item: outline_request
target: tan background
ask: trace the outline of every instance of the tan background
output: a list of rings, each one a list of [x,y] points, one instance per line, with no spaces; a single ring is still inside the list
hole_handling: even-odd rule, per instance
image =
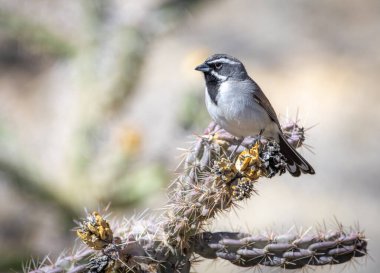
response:
[[[82,216],[84,207],[93,209],[112,201],[112,212],[128,216],[147,207],[155,208],[165,203],[164,189],[171,179],[180,154],[176,147],[187,147],[192,133],[199,133],[209,120],[203,105],[203,78],[192,68],[208,54],[219,52],[229,53],[243,60],[253,78],[260,84],[279,114],[294,117],[299,109],[301,120],[306,127],[319,124],[308,132],[307,143],[312,146],[315,155],[304,149],[303,153],[316,169],[317,175],[295,179],[287,175],[259,182],[258,188],[260,195],[255,196],[240,209],[220,217],[213,224],[213,230],[274,230],[285,231],[292,226],[314,226],[326,222],[327,227],[334,228],[334,216],[345,225],[360,226],[368,237],[371,258],[361,259],[344,267],[322,268],[320,272],[377,272],[380,255],[379,209],[380,97],[378,87],[380,67],[380,2],[375,0],[269,1],[172,1],[154,0],[132,1],[92,1],[0,0],[0,256],[0,268],[4,273],[10,268],[18,270],[22,261],[49,253],[54,255],[73,244],[72,219]],[[203,262],[196,266],[197,272],[240,272],[245,270],[220,261],[213,263]]]

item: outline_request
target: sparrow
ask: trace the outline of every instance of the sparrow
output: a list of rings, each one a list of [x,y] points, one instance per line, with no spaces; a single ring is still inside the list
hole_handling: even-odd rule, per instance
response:
[[[301,173],[315,174],[313,167],[289,144],[281,129],[278,118],[271,104],[261,89],[255,81],[251,79],[241,61],[231,56],[224,54],[215,54],[208,58],[205,62],[196,67],[195,70],[203,72],[206,84],[205,93],[205,100],[208,111],[213,120],[229,133],[241,140],[248,136],[263,136],[270,139],[274,139],[280,145],[280,151],[286,159],[287,169],[292,176],[300,176]]]

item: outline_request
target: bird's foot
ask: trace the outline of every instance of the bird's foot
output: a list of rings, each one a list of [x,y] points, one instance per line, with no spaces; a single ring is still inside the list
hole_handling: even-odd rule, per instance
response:
[[[234,160],[235,154],[240,146],[244,140],[244,137],[240,137],[242,138],[236,138],[237,142],[237,144],[235,148],[231,154],[230,154],[229,158],[232,162],[233,158]]]
[[[259,133],[256,137],[254,142],[254,146],[255,145],[261,142],[264,131],[264,129],[261,129]]]

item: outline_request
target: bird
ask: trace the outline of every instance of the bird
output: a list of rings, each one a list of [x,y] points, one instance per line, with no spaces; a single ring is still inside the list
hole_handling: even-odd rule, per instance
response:
[[[313,167],[291,146],[284,135],[281,128],[277,115],[270,102],[259,86],[248,74],[245,67],[241,61],[234,57],[224,54],[214,54],[206,59],[202,64],[199,65],[194,69],[203,73],[205,80],[205,100],[207,109],[212,119],[225,130],[242,141],[246,136],[263,136],[267,138],[275,140],[279,145],[280,151],[284,156],[286,160],[286,168],[291,175],[297,177],[302,173],[309,174],[315,174]]]

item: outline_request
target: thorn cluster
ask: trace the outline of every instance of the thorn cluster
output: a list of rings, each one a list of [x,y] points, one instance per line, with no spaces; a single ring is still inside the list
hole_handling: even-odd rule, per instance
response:
[[[302,146],[304,144],[305,138],[305,131],[304,127],[300,126],[300,125],[293,121],[288,121],[287,123],[281,126],[284,134],[287,139],[287,140],[294,148],[298,148]]]

